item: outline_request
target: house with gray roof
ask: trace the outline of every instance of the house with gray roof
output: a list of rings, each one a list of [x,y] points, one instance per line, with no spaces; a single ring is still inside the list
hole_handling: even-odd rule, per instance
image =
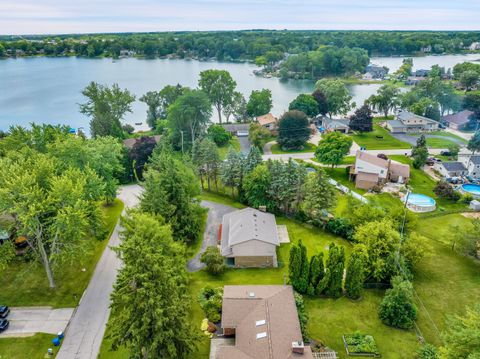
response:
[[[476,178],[480,178],[480,155],[474,155],[466,153],[459,153],[458,157],[458,161],[462,162],[466,168],[467,169],[467,173],[468,175]]]
[[[273,214],[263,212],[253,208],[247,208],[224,215],[222,220],[221,237],[221,254],[227,258],[228,264],[238,267],[278,267],[276,250],[280,243],[275,217]]]
[[[223,294],[221,326],[223,330],[224,337],[235,339],[223,345],[211,345],[210,359],[296,359],[314,359],[311,347],[304,344],[294,296],[294,292],[291,286],[283,285],[225,285]]]
[[[348,133],[350,130],[349,123],[349,119],[333,119],[322,115],[315,118],[314,121],[321,132],[331,132],[335,131],[344,133]]]
[[[471,117],[474,113],[468,110],[464,110],[459,112],[445,116],[442,119],[448,126],[449,127],[456,130],[461,130],[465,128],[469,122]]]
[[[462,162],[456,161],[452,161],[450,162],[436,162],[434,165],[434,169],[438,171],[442,176],[447,178],[464,176],[468,174],[467,168],[466,168]]]
[[[408,111],[400,111],[396,116],[395,120],[386,121],[386,126],[388,130],[392,133],[419,133],[437,131],[439,128],[439,123],[431,119],[421,116],[420,116]]]

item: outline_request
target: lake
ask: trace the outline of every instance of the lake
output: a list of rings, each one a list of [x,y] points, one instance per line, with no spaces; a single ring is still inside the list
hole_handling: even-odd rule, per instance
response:
[[[12,124],[27,126],[30,122],[60,124],[67,124],[75,128],[84,127],[87,132],[89,119],[78,112],[78,104],[84,101],[81,91],[91,81],[109,85],[117,82],[121,88],[127,88],[138,97],[149,91],[159,90],[167,84],[179,84],[196,88],[200,71],[208,69],[223,69],[229,71],[237,83],[237,88],[247,98],[251,91],[266,88],[272,90],[273,104],[272,114],[280,115],[288,108],[288,104],[299,94],[312,91],[314,83],[310,81],[291,80],[285,81],[274,78],[263,78],[254,76],[252,72],[257,67],[253,64],[241,63],[202,62],[191,60],[178,60],[162,59],[146,60],[130,58],[113,61],[109,59],[61,58],[28,58],[8,59],[0,61],[0,129],[5,130]],[[447,55],[445,56],[428,56],[414,59],[414,67],[419,68],[428,68],[434,64],[451,67],[456,63],[476,60],[480,55]],[[349,86],[354,100],[359,105],[380,87],[379,84]],[[145,122],[146,112],[146,105],[138,100],[132,106],[132,113],[126,115],[125,123]],[[393,58],[372,58],[372,63],[388,66],[392,72],[401,65],[402,57]]]

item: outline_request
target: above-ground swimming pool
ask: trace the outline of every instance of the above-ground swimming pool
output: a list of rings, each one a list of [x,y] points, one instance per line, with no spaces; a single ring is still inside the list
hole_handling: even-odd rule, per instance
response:
[[[436,208],[436,203],[434,199],[425,195],[421,194],[410,193],[408,196],[407,207],[408,208],[413,211],[418,212],[427,212],[434,211]]]
[[[461,184],[461,189],[464,193],[468,193],[472,194],[475,198],[480,198],[480,185],[474,184],[463,184],[462,186]]]

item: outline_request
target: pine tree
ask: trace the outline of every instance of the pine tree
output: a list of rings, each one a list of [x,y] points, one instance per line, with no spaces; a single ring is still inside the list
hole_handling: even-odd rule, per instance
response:
[[[317,288],[320,282],[325,275],[325,271],[323,257],[323,251],[317,255],[312,256],[310,261],[309,278],[309,285],[307,290],[307,294],[311,296],[317,295]]]
[[[361,245],[356,245],[349,259],[346,273],[345,284],[346,296],[352,299],[356,299],[360,298],[363,292],[363,286],[365,278],[366,256],[366,250],[365,246]]]
[[[297,245],[292,245],[290,250],[289,261],[289,276],[290,282],[294,289],[297,290],[298,286],[298,281],[300,270],[300,262],[299,253],[300,251]]]
[[[297,290],[300,293],[305,294],[307,291],[309,283],[309,263],[307,255],[307,249],[303,244],[301,239],[298,244],[299,250],[300,268],[298,280],[297,285],[298,285]]]
[[[326,295],[336,298],[340,297],[342,293],[343,276],[345,256],[344,250],[344,246],[336,246],[333,242],[330,244],[329,255],[327,260],[326,265],[329,271],[330,277],[326,287]]]
[[[245,174],[247,174],[253,171],[257,166],[258,165],[262,163],[262,156],[258,147],[254,146],[253,145],[250,149],[245,161],[245,165],[244,168]]]

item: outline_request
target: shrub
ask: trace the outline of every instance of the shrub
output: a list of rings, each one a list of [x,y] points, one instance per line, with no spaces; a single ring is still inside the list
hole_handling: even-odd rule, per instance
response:
[[[221,317],[222,304],[223,294],[223,287],[214,288],[207,286],[202,288],[198,296],[198,300],[201,307],[209,321],[216,323],[220,321]]]
[[[416,358],[419,359],[437,359],[439,358],[436,347],[430,344],[425,344],[417,350],[417,354]]]
[[[132,134],[134,131],[134,127],[129,124],[126,124],[122,126],[122,129],[128,134]]]
[[[308,315],[306,312],[303,297],[302,295],[296,292],[294,292],[294,297],[299,319],[301,332],[304,339],[308,338],[307,337],[306,327],[308,322]]]
[[[466,204],[468,204],[474,199],[473,195],[469,193],[464,193],[459,200],[459,202]]]
[[[445,181],[439,181],[433,191],[437,196],[454,201],[458,201],[459,200],[461,195],[456,191],[454,189],[450,184]]]
[[[379,316],[383,323],[390,326],[402,329],[411,329],[414,325],[417,315],[417,308],[413,301],[413,285],[408,281],[404,280],[400,277],[394,277],[392,281],[393,287],[387,290],[379,308]]]
[[[333,234],[340,236],[348,240],[353,240],[354,228],[347,219],[343,218],[335,218],[329,220],[326,225],[326,230]]]
[[[379,352],[374,338],[370,335],[365,335],[358,331],[351,335],[345,335],[344,337],[348,347],[348,351],[351,353],[366,353],[379,354]]]
[[[226,267],[225,265],[225,261],[219,250],[216,246],[209,246],[201,256],[200,261],[206,265],[206,269],[210,274],[217,275],[221,274],[225,271]]]
[[[210,138],[214,141],[217,146],[224,146],[231,140],[232,136],[232,134],[227,131],[224,127],[219,125],[213,124],[207,129],[208,137]]]

